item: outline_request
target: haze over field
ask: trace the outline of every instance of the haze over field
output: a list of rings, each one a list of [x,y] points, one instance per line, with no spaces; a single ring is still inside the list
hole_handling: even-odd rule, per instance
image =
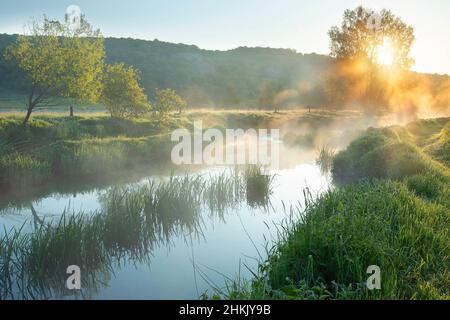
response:
[[[80,1],[79,5],[88,20],[95,26],[100,26],[105,39],[106,62],[111,63],[124,63],[137,69],[143,89],[150,98],[157,88],[174,88],[186,101],[189,108],[236,108],[259,109],[310,108],[371,110],[370,113],[397,111],[404,120],[449,114],[450,108],[450,77],[446,75],[388,72],[377,76],[385,82],[377,90],[383,90],[383,97],[377,97],[376,106],[369,106],[364,99],[374,99],[373,92],[371,97],[363,97],[362,92],[372,85],[366,77],[367,71],[358,66],[339,66],[329,56],[330,40],[327,33],[332,25],[339,25],[342,13],[350,4],[339,1],[326,1],[314,5],[300,1],[286,1],[276,5],[249,1],[237,7],[237,3],[194,1],[188,5],[183,2],[136,1],[133,7],[125,7],[119,2],[105,4]],[[423,11],[424,1],[397,1],[393,4],[380,2],[366,1],[375,10],[385,8],[400,12],[402,20],[415,31],[409,54],[412,62],[406,69],[442,73],[448,72],[448,41],[443,41],[447,24],[444,13],[448,3],[429,1]],[[27,22],[32,14],[39,16],[45,13],[51,18],[60,18],[66,7],[64,0],[56,5],[45,1],[38,4],[32,2],[24,10],[12,4],[6,5],[0,14],[0,53],[17,38],[1,32],[22,33],[27,30],[17,24],[17,20]],[[0,109],[7,110],[16,102],[12,97],[27,90],[28,85],[15,65],[6,62],[2,53],[0,59],[0,102]],[[392,57],[388,41],[378,47],[380,64],[390,64]],[[210,41],[213,35],[223,47],[215,47]],[[196,43],[192,45],[177,44],[163,41]],[[223,15],[228,17],[228,26],[224,29]],[[293,49],[269,49],[261,46],[282,47]],[[150,41],[134,40],[130,38],[159,39]],[[219,49],[227,51],[204,50],[200,48]],[[127,39],[109,38],[125,35]],[[257,8],[259,15],[251,15]],[[232,46],[243,46],[234,50]],[[432,28],[433,36],[428,36]],[[133,20],[127,19],[132,14]],[[430,49],[438,46],[439,50]]]
[[[349,0],[219,1],[117,1],[41,1],[19,0],[1,5],[0,20],[0,299],[142,299],[265,300],[264,308],[272,306],[270,300],[450,300],[450,75],[448,31],[450,27],[450,2],[434,0],[426,1]],[[196,314],[179,300],[173,307],[164,304],[166,315]],[[288,304],[300,310],[299,304]]]
[[[288,0],[263,2],[256,0],[238,1],[240,0],[222,1],[192,0],[194,1],[135,0],[131,4],[118,0],[110,1],[106,0],[96,1],[85,0],[73,1],[68,0],[56,1],[48,0],[38,1],[26,0],[3,3],[0,13],[0,33],[14,34],[24,32],[24,23],[33,17],[45,14],[52,18],[60,18],[70,4],[78,4],[93,24],[102,27],[103,34],[107,37],[137,38],[147,40],[158,39],[165,42],[192,44],[204,49],[217,50],[228,50],[242,46],[255,47],[290,48],[302,53],[329,54],[329,41],[327,34],[329,27],[339,23],[343,10],[361,5],[375,10],[388,9],[400,14],[405,21],[414,27],[417,38],[411,53],[417,60],[412,69],[419,72],[445,74],[450,74],[450,44],[448,40],[450,2],[443,0],[422,1],[418,0],[325,0],[314,2],[306,0]]]

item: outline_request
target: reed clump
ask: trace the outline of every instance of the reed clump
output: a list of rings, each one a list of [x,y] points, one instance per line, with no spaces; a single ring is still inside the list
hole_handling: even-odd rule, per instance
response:
[[[252,183],[252,179],[238,172],[232,174],[224,173],[215,176],[189,175],[177,177],[173,176],[166,180],[158,183],[151,181],[136,187],[113,187],[100,196],[102,209],[91,214],[65,212],[58,221],[42,221],[33,233],[24,233],[14,229],[4,234],[0,239],[0,283],[2,288],[0,298],[18,298],[49,297],[56,293],[62,295],[69,294],[65,287],[66,270],[69,265],[78,265],[89,280],[84,288],[96,290],[101,282],[96,279],[109,279],[113,265],[130,260],[135,261],[148,261],[155,246],[162,244],[170,244],[172,236],[201,235],[202,212],[206,209],[221,216],[225,210],[245,198],[242,192],[246,183]],[[260,189],[260,193],[269,190],[269,186]]]

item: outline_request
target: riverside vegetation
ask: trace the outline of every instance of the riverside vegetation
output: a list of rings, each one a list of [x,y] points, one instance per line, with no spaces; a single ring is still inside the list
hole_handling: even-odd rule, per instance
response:
[[[26,233],[19,229],[13,229],[0,236],[0,299],[14,299],[47,298],[69,294],[65,285],[65,271],[68,265],[76,264],[85,272],[83,294],[94,294],[110,278],[114,266],[126,261],[144,262],[149,260],[155,246],[163,244],[170,245],[171,237],[177,234],[181,234],[188,238],[202,236],[202,210],[206,209],[209,213],[223,219],[226,209],[235,206],[245,200],[249,206],[269,207],[273,178],[265,174],[260,167],[253,166],[242,169],[237,167],[232,173],[225,172],[214,176],[194,175],[172,177],[168,180],[159,182],[152,181],[133,188],[120,188],[112,187],[101,196],[102,210],[88,214],[83,212],[76,213],[64,212],[60,218],[45,221],[37,219],[35,229],[32,233]]]
[[[375,123],[386,114],[404,120],[424,116],[448,116],[450,78],[446,75],[427,75],[409,71],[414,61],[409,52],[415,39],[414,29],[389,10],[381,9],[379,29],[366,28],[373,18],[374,10],[360,6],[344,13],[342,23],[329,29],[330,56],[298,54],[294,51],[265,48],[240,48],[225,52],[201,50],[197,47],[128,39],[107,39],[81,15],[79,25],[73,26],[67,14],[63,21],[33,18],[25,35],[0,35],[0,109],[13,112],[0,114],[0,207],[14,207],[16,202],[30,209],[32,216],[22,228],[0,231],[0,298],[27,299],[67,296],[64,279],[66,266],[76,263],[87,275],[81,295],[85,298],[94,297],[122,264],[148,262],[157,243],[169,247],[172,236],[202,237],[202,219],[217,216],[223,220],[226,210],[242,202],[251,208],[273,209],[270,199],[274,177],[255,166],[226,175],[171,177],[167,180],[136,184],[132,187],[107,189],[97,203],[102,208],[89,213],[65,213],[57,220],[36,212],[27,192],[46,194],[47,187],[58,181],[60,190],[75,181],[90,182],[139,172],[144,166],[167,162],[172,146],[170,132],[178,128],[192,129],[195,120],[203,120],[203,128],[234,129],[280,128],[284,146],[301,147],[296,150],[285,148],[284,160],[297,153],[308,153],[321,146],[316,164],[321,167],[321,175],[307,176],[310,183],[334,180],[334,186],[314,199],[309,189],[304,192],[305,206],[283,208],[292,217],[280,225],[273,246],[268,245],[266,254],[250,281],[227,281],[224,289],[218,287],[213,298],[266,299],[450,299],[450,227],[449,118],[416,121],[408,125],[368,129],[343,150],[335,152],[356,137],[355,131]],[[370,264],[381,267],[381,289],[371,291],[366,288],[367,268]],[[233,242],[237,229],[233,227],[219,246]],[[92,115],[80,114],[82,105],[91,111],[109,112]],[[70,117],[45,113],[70,109]],[[12,114],[19,106],[25,106],[26,114]],[[165,268],[166,274],[173,278],[173,269]],[[231,108],[247,108],[255,111],[236,111]],[[207,111],[191,110],[203,106]]]
[[[169,133],[174,129],[183,127],[191,130],[194,120],[202,120],[205,128],[213,127],[225,130],[225,128],[276,128],[284,125],[313,127],[317,132],[337,120],[345,122],[359,117],[359,113],[353,112],[314,111],[310,113],[303,110],[294,110],[278,113],[267,111],[198,111],[173,115],[162,120],[151,116],[138,119],[123,119],[111,118],[102,114],[85,114],[73,117],[65,117],[58,113],[35,114],[25,128],[21,123],[21,117],[14,114],[8,114],[0,118],[0,185],[3,190],[26,190],[55,181],[73,179],[98,178],[99,176],[112,175],[119,171],[134,169],[143,165],[169,159],[172,146]],[[298,140],[296,133],[287,133],[284,137],[290,141]]]
[[[291,207],[292,214],[300,214],[299,221],[286,221],[279,229],[279,240],[271,247],[267,247],[268,259],[260,263],[252,281],[228,281],[226,288],[216,288],[215,298],[246,299],[450,299],[450,161],[450,118],[420,120],[407,125],[368,130],[333,158],[332,175],[337,187],[314,199],[306,200],[306,210],[299,212]],[[381,269],[381,289],[371,291],[366,288],[366,268],[371,265],[378,265]]]
[[[449,207],[449,118],[416,121],[407,125],[368,130],[337,155],[331,148],[324,147],[320,150],[318,162],[325,171],[330,171],[336,187],[316,199],[308,198],[305,210],[290,208],[292,216],[300,214],[299,220],[286,221],[279,229],[278,242],[267,248],[268,259],[260,264],[253,281],[228,282],[226,289],[216,288],[218,297],[232,298],[311,299],[449,299]],[[111,275],[111,265],[129,256],[139,261],[148,259],[153,244],[169,240],[171,234],[186,230],[191,234],[200,233],[199,207],[203,206],[213,214],[222,214],[226,209],[244,199],[250,207],[266,207],[270,205],[270,188],[274,177],[262,174],[259,168],[249,167],[241,173],[204,180],[200,177],[175,178],[163,184],[150,184],[134,190],[111,189],[105,197],[102,211],[92,214],[64,214],[59,222],[38,222],[36,231],[28,235],[16,229],[2,236],[1,271],[4,297],[52,296],[51,292],[64,292],[63,279],[49,279],[48,273],[66,264],[65,256],[75,257],[91,276],[89,286],[92,292]],[[111,174],[116,170],[131,169],[143,163],[156,161],[155,154],[168,157],[171,146],[169,132],[171,128],[189,127],[195,119],[202,119],[209,127],[226,128],[230,123],[242,128],[309,122],[323,128],[340,117],[354,119],[354,114],[283,112],[206,112],[199,111],[175,116],[162,125],[152,119],[122,120],[96,115],[67,118],[56,115],[34,115],[25,131],[18,118],[9,116],[2,119],[2,152],[2,178],[11,188],[30,187],[54,179]],[[367,265],[380,265],[382,284],[381,290],[368,291],[365,285]],[[294,145],[298,135],[292,134],[289,143]]]

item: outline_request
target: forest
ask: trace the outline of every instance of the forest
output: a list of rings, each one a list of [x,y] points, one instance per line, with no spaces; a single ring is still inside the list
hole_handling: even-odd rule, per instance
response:
[[[158,88],[173,88],[187,101],[190,108],[220,108],[269,109],[288,107],[344,109],[359,108],[359,104],[350,88],[354,86],[353,82],[362,81],[358,77],[341,71],[339,64],[336,60],[326,55],[298,53],[294,50],[284,49],[242,47],[227,51],[213,51],[203,50],[194,45],[174,44],[156,40],[151,41],[133,39],[105,38],[106,62],[111,63],[122,62],[139,70],[142,86],[149,97]],[[432,100],[430,107],[427,99],[427,107],[437,112],[448,106],[450,99],[447,92],[450,85],[449,75],[424,74],[408,71],[409,82],[405,85],[409,87],[411,96],[423,95],[440,98]],[[0,87],[16,91],[27,90],[27,84],[21,71],[13,64],[5,62],[2,53],[0,56]],[[0,34],[0,54],[10,44],[14,43],[17,36],[13,35]],[[422,107],[413,103],[413,98],[409,96],[408,109],[413,111]],[[346,97],[343,93],[341,81],[348,79]],[[7,100],[7,94],[0,97]]]

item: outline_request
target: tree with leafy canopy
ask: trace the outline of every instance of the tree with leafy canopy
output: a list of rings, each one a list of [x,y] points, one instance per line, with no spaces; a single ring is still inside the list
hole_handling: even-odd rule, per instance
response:
[[[142,115],[150,111],[150,105],[147,96],[142,88],[139,84],[139,78],[137,70],[131,66],[127,67],[122,63],[117,63],[106,67],[104,79],[104,84],[102,96],[102,101],[111,114],[112,117],[125,118],[130,118]]]
[[[384,9],[378,12],[360,6],[353,10],[345,10],[341,27],[334,26],[330,29],[329,34],[331,42],[331,56],[337,59],[337,69],[326,81],[329,90],[328,94],[332,93],[331,100],[336,101],[343,96],[348,103],[355,103],[363,108],[364,113],[375,114],[386,111],[389,98],[389,93],[394,83],[387,81],[390,71],[397,70],[396,74],[400,75],[409,69],[414,61],[409,56],[410,50],[415,38],[413,28],[404,23],[401,19],[388,10]],[[387,70],[379,56],[383,53],[390,56],[389,68]],[[402,77],[396,77],[398,81]]]
[[[22,124],[27,123],[32,113],[36,108],[53,105],[53,97],[69,98],[89,102],[95,102],[100,98],[102,83],[102,77],[105,54],[103,40],[99,30],[94,30],[82,15],[78,24],[75,26],[66,18],[64,22],[49,19],[45,16],[40,20],[33,20],[29,26],[29,34],[19,36],[16,42],[5,50],[5,58],[10,61],[14,61],[22,71],[26,74],[30,89],[28,95],[26,105],[27,112]]]
[[[408,70],[415,61],[409,57],[410,50],[415,38],[413,28],[402,21],[402,19],[396,16],[389,10],[383,9],[378,13],[366,8],[360,6],[353,10],[345,10],[341,27],[333,26],[328,33],[331,41],[331,56],[340,59],[353,59],[364,58],[376,64],[378,50],[387,39],[391,42],[393,57],[393,65]]]
[[[155,96],[155,101],[153,106],[153,110],[157,112],[158,115],[162,117],[166,116],[169,112],[178,111],[180,114],[184,108],[185,109],[187,105],[186,101],[181,98],[173,89],[156,89]]]

